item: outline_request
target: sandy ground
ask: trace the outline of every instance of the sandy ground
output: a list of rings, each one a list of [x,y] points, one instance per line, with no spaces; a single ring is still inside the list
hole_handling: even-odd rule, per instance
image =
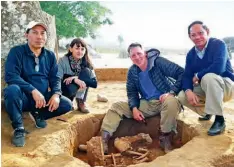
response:
[[[26,145],[22,148],[15,148],[11,143],[12,129],[8,118],[4,109],[2,110],[1,125],[2,166],[16,167],[49,166],[90,166],[72,157],[72,151],[68,148],[78,142],[89,140],[82,136],[76,141],[73,143],[71,139],[76,133],[69,130],[73,128],[80,128],[88,134],[95,134],[100,126],[101,121],[104,115],[113,102],[121,100],[126,100],[125,82],[100,82],[97,89],[90,89],[88,96],[88,103],[91,110],[91,114],[83,114],[77,111],[70,112],[64,116],[69,122],[62,122],[55,119],[48,120],[48,127],[44,129],[36,129],[33,123],[25,113],[24,118],[25,128],[31,132],[26,138]],[[227,126],[225,133],[221,135],[213,137],[209,137],[206,133],[213,121],[203,122],[202,123],[197,121],[198,115],[186,109],[186,112],[180,114],[178,119],[182,120],[191,127],[196,128],[199,132],[200,135],[189,142],[180,149],[178,149],[164,156],[158,158],[154,161],[147,164],[141,164],[135,166],[170,167],[199,167],[204,166],[217,167],[214,165],[219,164],[223,167],[226,161],[231,162],[234,158],[231,159],[230,156],[234,157],[234,100],[233,100],[225,104],[225,110],[224,114]],[[97,93],[107,96],[109,101],[106,103],[97,102]],[[92,123],[96,122],[95,126],[87,129],[87,124],[81,124],[85,118],[91,118]],[[65,135],[71,135],[70,140],[66,139]],[[74,126],[74,122],[80,123],[77,127]],[[63,143],[67,146],[62,147]],[[216,163],[212,163],[216,159]],[[94,116],[98,118],[93,119]]]

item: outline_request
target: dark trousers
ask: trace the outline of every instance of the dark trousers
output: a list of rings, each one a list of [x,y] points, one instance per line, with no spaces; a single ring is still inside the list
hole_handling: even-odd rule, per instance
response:
[[[77,92],[79,88],[79,86],[77,84],[73,83],[72,83],[68,85],[67,85],[64,83],[62,83],[62,95],[63,95],[68,98],[72,101],[73,101],[74,97],[75,97]],[[81,100],[86,101],[87,96],[88,92],[88,87],[85,92],[84,98]]]
[[[88,88],[89,86],[91,87],[95,87],[93,88],[97,87],[97,83],[96,78],[91,78],[91,74],[92,72],[89,68],[86,68],[82,69],[79,75],[79,79],[85,82],[87,87],[87,88],[85,92],[84,98],[81,100],[86,101],[87,96],[88,92]],[[76,95],[78,88],[79,90],[79,85],[75,84],[77,83],[72,82],[71,84],[67,85],[63,82],[65,78],[72,77],[68,75],[69,76],[64,77],[62,82],[61,89],[62,87],[62,94],[67,97],[72,101]]]
[[[31,95],[28,95],[23,92],[18,85],[13,84],[8,86],[8,87],[4,89],[4,97],[6,110],[12,122],[12,126],[14,129],[20,127],[24,127],[23,125],[22,112],[25,111],[38,111],[41,117],[45,118],[43,119],[48,119],[57,116],[61,115],[66,113],[72,109],[72,105],[71,101],[67,98],[63,96],[61,96],[59,105],[58,109],[52,112],[48,111],[48,107],[37,109],[35,107],[35,102]],[[48,102],[52,95],[49,91],[46,95],[44,95],[46,102]]]

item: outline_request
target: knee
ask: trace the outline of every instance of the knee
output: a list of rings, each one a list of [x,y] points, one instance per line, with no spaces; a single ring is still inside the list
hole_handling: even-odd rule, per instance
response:
[[[80,73],[79,76],[79,77],[81,80],[86,78],[90,78],[92,72],[89,68],[85,67],[87,68],[83,68]]]
[[[62,96],[60,102],[61,103],[60,106],[61,108],[59,109],[65,113],[72,110],[72,101],[66,97]]]
[[[179,101],[182,105],[185,105],[187,101],[187,99],[186,95],[184,91],[180,91],[177,97]]]
[[[201,80],[201,84],[210,83],[212,84],[212,81],[215,81],[217,79],[218,75],[213,73],[208,73],[204,75]]]
[[[112,105],[108,111],[108,113],[117,113],[121,118],[124,113],[125,116],[129,115],[130,111],[131,112],[129,108],[128,103],[123,101],[119,101],[112,104]]]
[[[71,101],[75,96],[78,89],[78,86],[72,83],[68,85],[63,85],[63,90],[62,91],[64,96],[68,97]]]
[[[65,108],[64,110],[67,111],[67,112],[72,110],[72,107],[73,105],[71,100],[67,98],[65,102],[66,103]]]
[[[174,106],[179,104],[177,103],[179,103],[177,98],[172,96],[169,96],[169,98],[168,96],[164,102],[165,105],[170,106]]]
[[[120,107],[120,102],[114,102],[111,106],[111,110],[115,111],[116,109]]]
[[[22,95],[20,94],[22,93],[20,87],[17,85],[13,84],[11,85],[10,85],[4,89],[4,97],[6,98],[10,98],[8,97],[12,98],[15,98]]]

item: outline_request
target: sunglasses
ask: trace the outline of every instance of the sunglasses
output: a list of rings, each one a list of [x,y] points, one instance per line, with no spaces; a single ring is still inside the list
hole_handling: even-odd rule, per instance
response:
[[[35,57],[35,63],[36,63],[35,67],[35,71],[38,72],[39,72],[39,58],[37,57]]]

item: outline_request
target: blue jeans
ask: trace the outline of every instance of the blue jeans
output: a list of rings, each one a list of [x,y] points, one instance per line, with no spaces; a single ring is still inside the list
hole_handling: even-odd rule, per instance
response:
[[[4,97],[6,110],[12,122],[12,126],[14,129],[20,127],[24,127],[23,123],[22,114],[23,111],[37,111],[39,112],[41,117],[45,119],[47,119],[64,114],[68,112],[72,109],[72,102],[67,98],[63,96],[61,96],[59,105],[58,109],[53,112],[48,111],[48,107],[37,109],[35,107],[35,102],[30,93],[30,95],[26,94],[22,91],[18,85],[13,84],[8,86],[8,87],[4,89]],[[46,95],[44,95],[46,102],[48,102],[52,95],[49,91]]]

